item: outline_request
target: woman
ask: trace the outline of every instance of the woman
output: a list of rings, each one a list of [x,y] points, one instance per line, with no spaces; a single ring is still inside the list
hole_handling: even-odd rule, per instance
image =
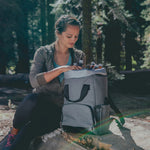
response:
[[[20,134],[21,135],[21,130],[24,131],[24,134],[28,135],[26,141],[28,141],[26,145],[28,145],[32,139],[36,136],[41,135],[54,130],[59,127],[61,116],[61,108],[63,104],[63,73],[70,70],[74,70],[83,69],[79,66],[73,65],[74,63],[78,64],[80,60],[83,60],[83,66],[85,66],[85,54],[81,51],[74,48],[75,43],[78,39],[80,29],[80,25],[79,21],[75,18],[71,16],[66,15],[61,17],[56,21],[55,26],[55,31],[57,39],[55,42],[50,45],[43,46],[36,51],[31,68],[29,77],[31,85],[34,89],[32,94],[28,95],[20,105],[16,111],[13,122],[13,128],[8,136],[6,144],[4,147],[4,150],[16,149],[20,146],[16,145],[17,137]],[[24,140],[17,142],[18,143],[25,148]],[[18,140],[20,140],[22,136],[19,136]]]

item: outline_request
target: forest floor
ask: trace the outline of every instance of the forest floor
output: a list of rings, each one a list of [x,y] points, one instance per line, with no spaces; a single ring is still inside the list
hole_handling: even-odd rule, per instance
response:
[[[5,136],[10,130],[10,129],[12,126],[12,122],[14,115],[16,109],[20,101],[22,101],[23,98],[30,92],[31,92],[31,89],[26,89],[28,90],[18,88],[6,87],[0,87],[0,142]],[[15,101],[15,105],[14,103]]]
[[[120,132],[113,123],[111,124],[110,129],[113,134],[109,135],[106,135],[101,137],[101,141],[104,142],[108,143],[112,145],[112,149],[117,150],[134,150],[150,150],[150,145],[149,141],[150,137],[150,93],[141,93],[139,92],[133,93],[129,91],[124,92],[124,91],[118,88],[112,88],[111,93],[112,98],[117,107],[119,108],[124,115],[126,123],[125,123],[124,127],[126,130],[126,132]],[[10,88],[6,87],[0,87],[0,141],[5,137],[12,126],[12,121],[17,105],[27,94],[31,92],[31,89]],[[112,115],[116,115],[113,112],[112,113]],[[129,145],[133,145],[131,146],[129,148]],[[120,145],[122,147],[119,149]]]

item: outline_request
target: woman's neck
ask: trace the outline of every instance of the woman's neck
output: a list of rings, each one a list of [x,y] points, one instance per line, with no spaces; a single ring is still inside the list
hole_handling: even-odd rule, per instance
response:
[[[60,44],[59,41],[56,41],[55,44],[55,48],[54,59],[56,64],[62,66],[62,65],[66,65],[68,63],[69,57],[69,52],[68,48],[64,48],[63,44]]]
[[[55,43],[55,47],[56,53],[63,54],[68,54],[69,52],[68,48],[67,48],[57,40]]]

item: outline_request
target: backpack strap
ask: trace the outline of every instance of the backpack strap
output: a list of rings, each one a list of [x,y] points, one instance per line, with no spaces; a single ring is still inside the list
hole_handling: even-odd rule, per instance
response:
[[[111,108],[112,108],[119,118],[121,123],[122,123],[122,126],[125,122],[123,115],[119,109],[117,108],[112,99],[110,95],[110,93],[108,93],[108,98],[105,99],[106,103],[109,103]]]
[[[76,100],[70,100],[69,95],[69,85],[68,84],[64,86],[64,97],[70,102],[79,102],[83,100],[86,96],[87,95],[89,90],[90,90],[90,85],[86,84],[83,85],[80,95],[80,98]]]

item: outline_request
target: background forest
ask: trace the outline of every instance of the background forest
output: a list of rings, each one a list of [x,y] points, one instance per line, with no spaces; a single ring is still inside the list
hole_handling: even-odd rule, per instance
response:
[[[0,0],[0,74],[7,74],[28,73],[33,56],[36,49],[43,45],[52,43],[55,39],[54,23],[61,14],[73,14],[81,21],[82,27],[80,36],[78,42],[76,43],[76,47],[83,50],[86,54],[87,58],[87,63],[94,61],[99,64],[114,66],[117,71],[146,69],[150,69],[150,19],[150,0],[83,0],[81,1],[75,0],[8,0]]]

